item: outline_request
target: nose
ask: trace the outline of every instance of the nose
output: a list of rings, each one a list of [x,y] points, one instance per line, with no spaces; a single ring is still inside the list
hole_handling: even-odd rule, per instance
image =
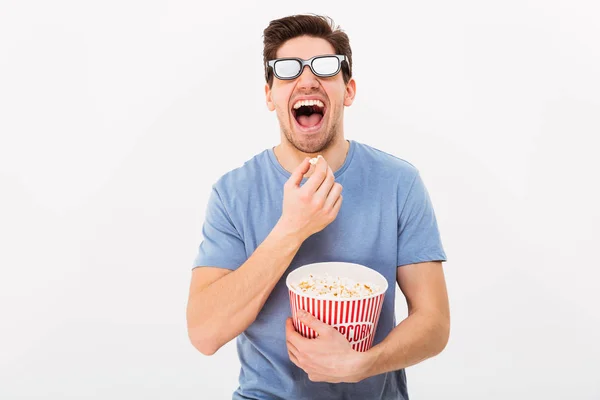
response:
[[[305,65],[301,75],[297,78],[298,80],[298,87],[302,89],[310,90],[311,89],[315,89],[319,87],[319,82],[316,76],[312,72],[309,66]]]

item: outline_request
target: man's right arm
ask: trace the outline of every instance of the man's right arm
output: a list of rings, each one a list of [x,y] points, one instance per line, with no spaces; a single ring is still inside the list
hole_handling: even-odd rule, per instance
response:
[[[301,188],[299,185],[304,175],[311,168],[307,158],[296,169],[285,185],[282,215],[272,231],[245,262],[234,271],[208,266],[201,266],[193,270],[187,309],[187,324],[190,341],[202,353],[208,355],[214,354],[218,349],[245,330],[256,318],[273,289],[291,262],[305,239],[324,228],[335,220],[342,203],[341,184],[335,183],[333,172],[323,158],[319,160],[312,175]]]
[[[193,345],[205,355],[212,355],[222,346],[241,333],[253,322],[275,286],[291,262],[302,242],[276,226],[244,264],[234,271],[211,267],[201,267],[193,269],[187,312],[188,334]]]

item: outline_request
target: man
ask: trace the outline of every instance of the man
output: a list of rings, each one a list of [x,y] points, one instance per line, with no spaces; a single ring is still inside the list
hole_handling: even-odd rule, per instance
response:
[[[268,109],[276,112],[281,131],[281,143],[255,156],[241,167],[227,173],[214,184],[208,203],[202,241],[194,265],[187,311],[188,332],[191,342],[202,354],[211,355],[236,336],[241,369],[238,388],[232,396],[236,399],[408,399],[404,368],[436,355],[444,349],[449,335],[449,309],[442,264],[446,259],[431,201],[416,168],[401,159],[361,143],[344,138],[343,119],[344,107],[352,105],[357,86],[352,76],[352,55],[347,35],[322,16],[289,16],[273,22],[264,30],[265,92]],[[389,284],[372,349],[357,353],[338,331],[311,316],[304,317],[302,321],[319,333],[318,339],[306,339],[294,331],[285,279],[287,274],[302,265],[326,261],[342,261],[362,264],[378,271],[385,276]],[[410,315],[397,326],[394,313],[396,281],[407,300]],[[322,155],[313,167],[308,160]]]

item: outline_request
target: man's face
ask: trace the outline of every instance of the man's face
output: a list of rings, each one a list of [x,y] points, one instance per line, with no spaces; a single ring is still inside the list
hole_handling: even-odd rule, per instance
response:
[[[265,86],[267,105],[270,111],[276,111],[281,130],[288,142],[301,152],[308,153],[318,153],[324,150],[342,133],[343,123],[343,106],[351,106],[355,92],[355,83],[352,78],[346,86],[343,80],[343,75],[341,71],[336,76],[323,78],[313,74],[309,67],[305,66],[300,76],[292,80],[281,80],[274,76],[272,88]],[[301,36],[287,41],[280,47],[275,58],[295,57],[307,60],[314,56],[326,54],[335,54],[333,47],[324,39],[305,36]],[[321,110],[318,104],[315,112],[311,114],[311,109],[304,107],[298,108],[297,102],[306,98],[321,101],[324,106]]]

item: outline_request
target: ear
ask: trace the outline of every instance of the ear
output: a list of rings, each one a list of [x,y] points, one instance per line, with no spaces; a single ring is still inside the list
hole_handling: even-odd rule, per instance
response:
[[[351,78],[347,84],[346,86],[346,90],[345,94],[344,103],[345,106],[349,106],[353,103],[356,93],[356,83],[354,79],[355,78]]]
[[[269,111],[273,111],[275,110],[275,106],[272,100],[271,94],[272,92],[268,84],[265,84],[265,89],[266,103],[269,110]]]

